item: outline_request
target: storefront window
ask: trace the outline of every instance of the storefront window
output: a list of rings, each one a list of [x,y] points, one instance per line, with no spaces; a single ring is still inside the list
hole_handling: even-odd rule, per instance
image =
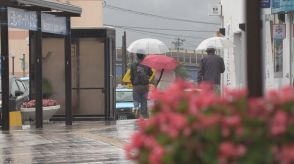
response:
[[[283,71],[283,39],[274,39],[274,69],[275,77],[280,78],[278,77],[282,77]]]
[[[274,76],[275,78],[279,78],[283,77],[283,41],[285,37],[286,33],[286,27],[285,22],[282,21],[278,15],[275,15],[275,18],[272,27],[272,34],[273,48],[273,52],[274,70]]]

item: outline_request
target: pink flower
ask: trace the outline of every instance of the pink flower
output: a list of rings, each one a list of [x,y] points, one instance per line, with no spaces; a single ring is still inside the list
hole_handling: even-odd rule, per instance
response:
[[[144,146],[144,138],[145,138],[142,134],[141,132],[137,132],[131,136],[131,141],[129,145],[128,143],[125,147],[125,150],[127,158],[131,160],[133,160],[137,159],[138,156],[137,151]]]
[[[213,92],[213,84],[209,82],[201,82],[199,85],[199,89],[200,89],[202,93]]]
[[[293,101],[294,99],[294,88],[290,86],[286,86],[288,87],[281,88],[280,90],[273,90],[269,91],[267,95],[266,94],[266,99],[275,105],[278,105],[286,103],[290,101]]]
[[[140,132],[138,132],[134,134],[131,138],[132,145],[137,148],[139,148],[144,145],[144,140],[143,139],[145,136]]]
[[[204,129],[209,128],[213,126],[218,125],[221,119],[221,117],[220,116],[215,114],[215,115],[208,116],[204,115],[199,115],[198,120],[195,124],[195,128],[198,129],[202,129],[206,130]]]
[[[157,127],[159,127],[160,131],[165,133],[169,135],[172,138],[176,138],[180,133],[186,127],[188,123],[186,118],[183,115],[175,113],[169,112],[163,112],[153,118],[156,119],[158,124],[157,123]]]
[[[161,164],[164,156],[175,156],[180,155],[177,147],[184,148],[187,152],[196,154],[190,157],[192,161],[201,160],[205,158],[201,155],[212,153],[206,147],[213,143],[219,143],[217,159],[220,164],[236,164],[241,161],[247,164],[249,159],[254,161],[248,162],[255,163],[253,156],[264,156],[263,152],[250,153],[246,154],[246,152],[251,150],[253,144],[260,145],[267,144],[266,147],[272,147],[272,149],[265,150],[274,155],[274,159],[273,163],[287,164],[294,163],[294,143],[289,145],[283,145],[283,144],[292,142],[290,135],[287,134],[288,126],[294,125],[294,112],[290,110],[294,109],[294,92],[293,88],[286,87],[277,91],[271,91],[266,98],[250,99],[246,97],[247,93],[245,90],[232,90],[226,89],[225,96],[219,96],[214,93],[210,84],[204,83],[197,88],[186,82],[182,81],[178,81],[165,91],[153,90],[150,96],[154,101],[153,109],[155,113],[152,117],[147,120],[141,119],[138,121],[139,129],[131,138],[130,143],[126,147],[127,154],[128,158],[144,163]],[[203,138],[208,134],[217,136],[209,138],[212,142],[203,142]],[[182,161],[171,161],[175,163],[185,163]],[[211,158],[215,157],[213,152]],[[177,146],[172,145],[177,142]],[[247,158],[242,158],[245,154]]]
[[[236,145],[230,142],[225,142],[221,144],[220,143],[219,150],[219,157],[220,161],[224,162],[222,163],[226,163],[225,161],[229,160],[228,159],[241,157],[242,156],[246,153],[246,148],[245,146],[240,144],[241,145]]]
[[[241,125],[241,120],[240,116],[236,115],[232,116],[226,117],[224,117],[222,123],[223,126],[226,127],[237,127]]]
[[[58,104],[56,100],[48,99],[43,99],[42,101],[42,105],[45,107],[50,106],[54,106]],[[31,100],[27,102],[24,102],[21,106],[24,108],[34,108],[36,105],[36,100]]]
[[[294,161],[294,144],[290,144],[290,145],[283,146],[279,152],[278,153],[279,157],[278,155],[278,160],[279,160],[281,164],[292,164]]]
[[[282,111],[278,111],[275,115],[273,119],[273,120],[271,128],[271,134],[274,136],[276,136],[284,134],[286,132],[287,128],[288,117],[286,112]]]
[[[272,112],[272,106],[269,106],[271,105],[267,103],[264,99],[257,98],[249,100],[249,104],[248,115],[251,117],[264,118],[268,117],[271,112]]]
[[[160,146],[158,145],[154,147],[149,157],[149,162],[150,160],[151,164],[161,164],[161,160],[164,154],[164,149]]]
[[[225,96],[226,100],[231,101],[238,100],[247,96],[247,94],[248,94],[246,89],[231,89],[225,88],[224,91],[224,98]]]

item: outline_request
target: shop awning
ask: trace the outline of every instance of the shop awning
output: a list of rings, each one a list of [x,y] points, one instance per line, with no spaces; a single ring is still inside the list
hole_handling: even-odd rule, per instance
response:
[[[24,8],[35,8],[36,10],[40,10],[49,12],[62,13],[65,15],[74,16],[80,16],[82,11],[82,10],[80,7],[69,4],[67,4],[55,1],[56,0],[1,0],[0,3],[0,5],[5,5],[13,7]]]

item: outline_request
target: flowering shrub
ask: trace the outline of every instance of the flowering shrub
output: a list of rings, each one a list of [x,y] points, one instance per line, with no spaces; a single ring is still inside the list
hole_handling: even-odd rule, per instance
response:
[[[199,85],[201,92],[191,84],[183,81],[179,81],[164,92],[153,90],[150,96],[154,102],[152,109],[153,117],[147,120],[140,119],[138,122],[139,129],[131,138],[130,142],[126,147],[126,153],[128,158],[142,164],[188,164],[192,163],[205,164],[267,164],[271,163],[278,164],[289,164],[294,163],[294,89],[290,87],[283,88],[278,91],[270,91],[264,98],[248,99],[246,90],[230,90],[226,89],[223,96],[219,96],[214,93],[211,86],[206,84]]]
[[[52,99],[43,99],[42,102],[43,106],[46,107],[50,106],[54,106],[58,105],[57,101]],[[23,108],[34,108],[36,103],[36,100],[31,100],[27,102],[25,102],[20,106]]]

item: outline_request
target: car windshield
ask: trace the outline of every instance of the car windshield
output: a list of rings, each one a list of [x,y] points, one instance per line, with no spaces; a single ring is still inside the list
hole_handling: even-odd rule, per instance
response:
[[[22,81],[27,88],[29,88],[29,80],[22,80]]]
[[[119,102],[132,102],[133,100],[133,98],[132,91],[116,91],[116,101]]]

